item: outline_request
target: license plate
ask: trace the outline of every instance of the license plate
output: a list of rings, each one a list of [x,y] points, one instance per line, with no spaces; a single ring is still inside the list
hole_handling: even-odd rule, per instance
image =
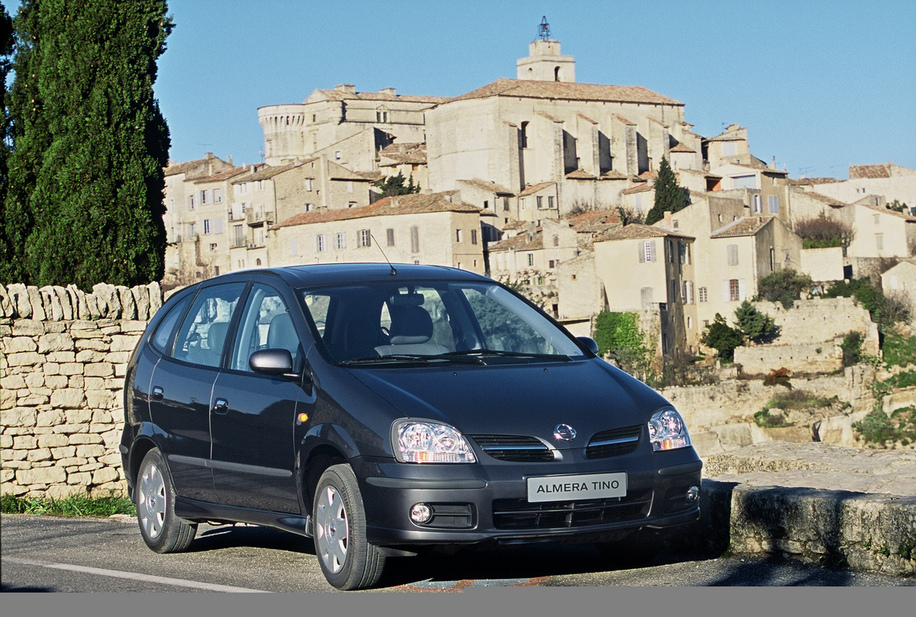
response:
[[[542,502],[579,500],[624,497],[627,492],[627,473],[607,473],[603,474],[574,475],[543,477],[533,477],[527,479],[527,490],[528,502]]]

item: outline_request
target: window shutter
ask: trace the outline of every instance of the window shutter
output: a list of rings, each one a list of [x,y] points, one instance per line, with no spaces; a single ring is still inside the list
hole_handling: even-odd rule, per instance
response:
[[[738,282],[739,284],[739,301],[743,301],[746,297],[745,280],[740,278]]]

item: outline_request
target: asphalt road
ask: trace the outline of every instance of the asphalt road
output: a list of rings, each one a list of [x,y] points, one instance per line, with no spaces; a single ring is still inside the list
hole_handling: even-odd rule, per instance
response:
[[[270,529],[249,526],[221,527],[201,525],[188,553],[156,555],[145,546],[133,519],[78,519],[23,515],[3,515],[0,521],[0,580],[3,592],[336,592],[321,575],[310,540]],[[827,568],[780,559],[721,556],[668,552],[658,557],[650,567],[624,569],[608,564],[592,546],[552,546],[540,545],[487,551],[391,559],[378,589],[371,593],[400,592],[430,593],[459,592],[485,588],[676,587],[736,586],[901,587],[916,585],[916,580]]]

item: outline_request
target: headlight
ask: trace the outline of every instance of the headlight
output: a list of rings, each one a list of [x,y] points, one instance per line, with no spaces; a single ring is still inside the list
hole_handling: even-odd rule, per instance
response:
[[[451,426],[438,423],[411,420],[396,422],[393,428],[394,450],[397,460],[402,462],[425,463],[474,463],[477,459],[462,434]]]
[[[661,410],[653,414],[648,424],[649,436],[653,451],[664,451],[687,447],[691,445],[690,437],[683,419],[677,411],[669,408]]]

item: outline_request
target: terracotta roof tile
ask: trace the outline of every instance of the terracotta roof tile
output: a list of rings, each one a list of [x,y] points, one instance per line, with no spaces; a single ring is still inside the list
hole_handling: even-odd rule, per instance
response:
[[[514,195],[513,192],[491,181],[488,181],[476,179],[460,179],[456,181],[460,182],[481,190],[492,192],[498,195]]]
[[[581,169],[577,169],[572,172],[568,173],[565,177],[569,179],[595,180],[597,177]]]
[[[501,78],[496,81],[451,100],[460,100],[477,99],[501,96],[525,98],[638,103],[683,106],[683,103],[657,93],[640,86],[622,86],[531,80],[518,80]]]
[[[639,224],[631,224],[612,229],[601,235],[596,241],[609,241],[635,239],[655,238],[666,237],[675,237],[687,239],[693,239],[695,237],[672,231],[656,226],[650,226]]]
[[[750,236],[754,235],[761,229],[777,217],[771,216],[756,216],[754,217],[743,217],[726,225],[710,234],[710,238],[720,238]]]
[[[874,164],[872,165],[851,165],[849,168],[849,179],[864,179],[887,178],[891,177],[889,166],[885,164]]]
[[[526,187],[519,193],[519,197],[531,195],[552,186],[556,186],[554,182],[545,182]]]
[[[465,212],[480,213],[480,208],[466,203],[448,201],[455,192],[436,193],[404,195],[385,198],[366,206],[345,209],[316,212],[306,212],[295,215],[273,226],[273,229],[301,225],[380,216],[419,214],[441,212]]]

